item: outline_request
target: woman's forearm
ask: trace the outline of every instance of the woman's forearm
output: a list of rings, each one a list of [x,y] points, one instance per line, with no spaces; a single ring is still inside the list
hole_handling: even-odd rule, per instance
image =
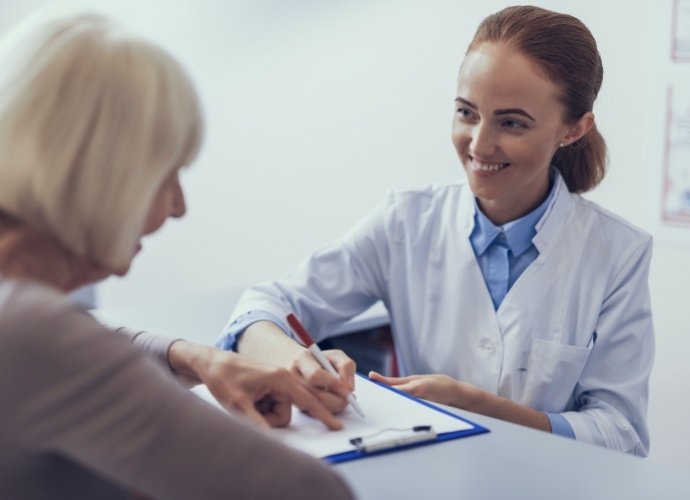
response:
[[[260,321],[250,325],[242,334],[239,338],[237,350],[241,355],[273,364],[288,368],[296,358],[304,349],[292,339],[288,336],[276,325],[269,321]]]
[[[452,405],[477,413],[544,431],[551,432],[551,425],[548,417],[545,413],[512,401],[506,398],[489,393],[478,389],[471,399],[462,406],[453,403]],[[464,393],[464,389],[460,390]]]

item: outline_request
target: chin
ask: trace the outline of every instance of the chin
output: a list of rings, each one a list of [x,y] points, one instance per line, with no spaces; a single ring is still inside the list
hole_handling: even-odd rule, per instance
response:
[[[471,192],[473,193],[474,197],[483,202],[487,202],[491,203],[501,199],[506,195],[505,191],[500,186],[488,185],[480,180],[477,182],[473,179],[469,177],[468,184]]]
[[[117,276],[121,277],[126,275],[129,271],[131,266],[131,260],[129,263],[120,265],[113,269],[111,274]]]
[[[127,274],[130,270],[133,259],[136,254],[134,254],[128,259],[124,262],[119,262],[113,265],[108,268],[108,276],[116,276],[121,277]]]

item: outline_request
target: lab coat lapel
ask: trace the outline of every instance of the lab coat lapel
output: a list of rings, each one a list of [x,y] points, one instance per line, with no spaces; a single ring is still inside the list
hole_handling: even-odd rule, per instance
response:
[[[579,230],[571,221],[573,210],[572,196],[559,174],[557,180],[556,193],[553,202],[537,225],[537,233],[533,241],[539,253],[538,257],[524,272],[509,291],[498,310],[496,315],[506,354],[502,366],[498,394],[516,400],[520,400],[522,386],[521,375],[534,338],[552,341],[560,340],[565,320],[564,316],[575,277],[570,256],[583,254],[584,238],[579,237]],[[534,325],[539,325],[542,329],[534,332]]]
[[[562,281],[565,276],[572,275],[566,269],[571,265],[567,255],[579,255],[584,245],[584,239],[577,236],[578,232],[576,227],[571,226],[570,219],[572,212],[572,198],[562,178],[558,173],[556,180],[556,192],[553,201],[536,225],[537,232],[532,241],[539,252],[537,259],[528,267],[513,285],[506,295],[497,312],[498,323],[504,334],[509,328],[515,311],[524,310],[527,303],[534,303],[551,287],[547,285],[558,281],[560,287],[570,286]],[[546,303],[559,308],[562,304],[553,304],[553,295]],[[561,294],[557,296],[562,299],[568,294]]]
[[[425,305],[418,332],[415,364],[417,373],[444,373],[492,392],[497,390],[501,364],[502,350],[499,330],[492,302],[476,259],[469,239],[474,223],[473,195],[466,183],[461,189],[458,202],[447,219],[450,223],[442,229],[440,238],[434,244],[428,258],[427,281]]]
[[[459,267],[456,271],[458,277],[457,314],[458,318],[455,324],[469,326],[458,333],[462,338],[464,356],[459,361],[459,380],[471,380],[474,385],[491,392],[496,392],[499,380],[503,347],[501,335],[492,300],[473,250],[469,237],[474,226],[474,212],[473,195],[466,183],[462,197],[463,231],[462,248],[458,261]]]

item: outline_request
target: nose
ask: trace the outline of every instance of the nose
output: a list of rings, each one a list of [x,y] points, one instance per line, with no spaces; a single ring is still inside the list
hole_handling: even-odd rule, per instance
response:
[[[178,177],[177,177],[174,184],[172,194],[172,204],[170,216],[174,218],[179,218],[184,216],[186,212],[186,205],[184,193],[180,182]]]
[[[469,145],[469,153],[474,157],[483,158],[487,159],[492,157],[495,153],[497,149],[496,141],[492,130],[489,123],[479,122],[471,129],[471,139]]]

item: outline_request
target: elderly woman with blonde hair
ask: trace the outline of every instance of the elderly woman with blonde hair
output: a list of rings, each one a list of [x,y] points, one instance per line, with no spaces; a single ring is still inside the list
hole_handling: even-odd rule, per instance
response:
[[[199,400],[179,382],[205,382],[220,401],[264,427],[289,424],[292,403],[336,429],[341,425],[300,380],[281,369],[208,347],[123,329],[112,332],[69,301],[65,293],[113,274],[126,274],[143,236],[158,230],[168,217],[182,217],[186,208],[177,172],[194,159],[202,137],[202,119],[196,94],[182,67],[159,47],[130,34],[99,15],[74,14],[29,21],[3,39],[0,89],[0,400],[4,409],[0,415],[0,491],[9,498],[120,498],[135,493],[161,498],[301,498],[307,493],[314,498],[350,498],[350,492],[332,470],[310,457],[284,447],[241,420],[233,418]]]

